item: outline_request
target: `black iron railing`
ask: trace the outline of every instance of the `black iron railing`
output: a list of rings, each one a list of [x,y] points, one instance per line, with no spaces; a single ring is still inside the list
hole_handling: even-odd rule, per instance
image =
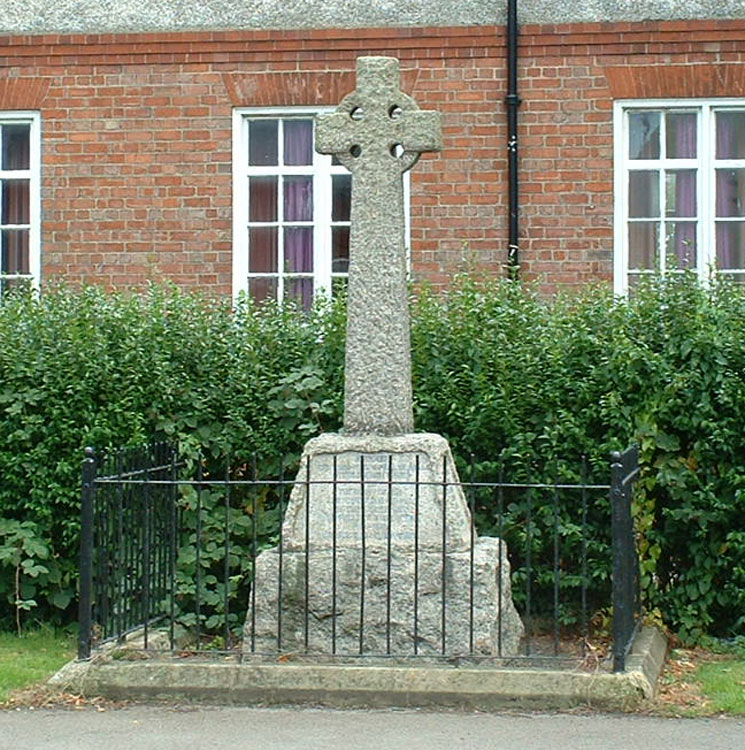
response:
[[[613,452],[611,459],[611,514],[613,573],[613,616],[612,627],[614,672],[624,671],[626,658],[630,649],[639,619],[640,607],[640,570],[634,532],[631,503],[634,483],[639,474],[638,449],[635,445],[623,453]]]
[[[331,475],[316,481],[307,465],[305,476],[286,478],[280,467],[274,480],[258,479],[255,462],[222,469],[201,458],[181,462],[174,448],[163,444],[97,456],[89,448],[83,466],[79,658],[88,658],[98,645],[140,631],[143,649],[205,653],[286,653],[332,657],[402,656],[401,638],[411,638],[404,655],[524,660],[582,659],[589,642],[589,614],[612,606],[613,670],[622,672],[639,616],[639,577],[631,509],[632,487],[639,470],[636,448],[612,455],[609,484],[588,483],[582,467],[579,482],[507,482],[500,474],[496,481],[453,482],[444,466],[440,480],[427,483],[402,479],[394,474],[392,458],[378,457],[375,467],[361,459],[360,480],[338,479],[335,465]],[[494,536],[507,541],[512,573],[510,582],[498,575],[496,596],[501,600],[509,584],[525,630],[517,653],[503,650],[504,629],[499,606],[496,640],[485,648],[478,622],[481,590],[475,584],[475,530],[465,540],[465,608],[456,615],[448,601],[453,585],[449,515],[459,510],[450,493],[463,491],[468,510],[483,536]],[[301,553],[288,549],[282,524],[292,488],[301,483],[310,497],[312,485],[325,485],[331,522],[325,544],[329,557],[326,592],[313,588],[314,563],[307,544]],[[337,514],[337,498],[352,488],[360,500],[358,552],[351,558]],[[424,494],[431,491],[440,498],[440,550],[423,550],[418,508]],[[413,559],[409,568],[400,567],[392,548],[403,533],[410,533]],[[411,503],[410,528],[404,530],[392,510],[394,498],[406,495]],[[411,597],[412,622],[398,623],[391,603],[399,598]],[[342,600],[350,569],[359,579],[354,607]],[[308,503],[302,520],[306,540],[317,533]],[[610,529],[605,541],[590,538],[599,521]],[[272,613],[267,626],[266,597],[257,595],[265,586],[277,591],[269,597]],[[605,567],[612,576],[612,590],[607,577],[597,572]],[[380,623],[377,636],[369,629],[371,620]],[[362,582],[372,577],[381,582],[372,588]],[[436,618],[435,635],[425,633]],[[292,566],[305,568],[293,578]],[[425,610],[440,606],[434,616]]]

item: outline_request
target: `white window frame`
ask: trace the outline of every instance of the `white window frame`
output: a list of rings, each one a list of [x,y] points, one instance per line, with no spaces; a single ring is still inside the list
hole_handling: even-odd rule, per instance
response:
[[[4,279],[29,279],[32,289],[38,290],[41,282],[41,118],[40,113],[36,111],[0,111],[0,125],[30,124],[29,140],[29,170],[0,170],[0,179],[29,178],[29,225],[19,225],[15,228],[29,228],[29,275],[3,274],[0,270],[0,276]],[[13,228],[9,225],[2,228]]]
[[[653,169],[682,168],[695,168],[697,172],[697,208],[696,219],[697,274],[704,284],[716,270],[716,197],[715,170],[716,166],[735,165],[745,168],[745,160],[728,161],[715,159],[715,140],[714,113],[721,110],[745,110],[745,99],[728,98],[710,99],[693,98],[689,99],[665,99],[615,100],[613,113],[614,163],[614,291],[618,294],[626,294],[629,288],[628,263],[628,178],[630,170],[642,168],[643,160],[633,161],[628,158],[628,112],[641,110],[684,111],[698,111],[697,132],[697,154],[696,159],[656,160]],[[724,273],[745,276],[745,269],[733,270],[727,269]],[[659,270],[664,274],[666,258],[661,252]]]
[[[234,107],[232,123],[233,139],[232,178],[233,182],[233,229],[232,290],[234,299],[248,292],[249,272],[248,217],[248,177],[269,174],[282,174],[283,167],[249,167],[248,162],[248,121],[262,117],[270,119],[312,118],[319,114],[334,111],[335,107]],[[333,278],[346,278],[347,273],[332,273],[331,242],[331,219],[332,175],[348,173],[345,167],[332,165],[332,156],[317,153],[314,149],[313,165],[288,167],[286,172],[294,174],[307,174],[313,176],[313,197],[314,257],[313,275],[314,298],[320,295],[331,295]],[[405,234],[407,265],[410,257],[409,247],[410,229],[410,183],[408,171],[404,176]],[[282,301],[284,293],[284,279],[282,269],[278,267],[277,300]],[[327,247],[330,252],[322,252]]]

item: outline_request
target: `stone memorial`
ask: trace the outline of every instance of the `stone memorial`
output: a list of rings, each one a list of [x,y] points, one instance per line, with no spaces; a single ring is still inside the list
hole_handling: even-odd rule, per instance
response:
[[[365,56],[357,60],[357,89],[344,98],[334,113],[316,118],[316,150],[336,156],[352,173],[352,193],[344,418],[343,433],[322,435],[307,442],[283,522],[280,546],[261,553],[256,562],[256,585],[244,632],[244,653],[294,652],[344,655],[510,655],[516,653],[523,628],[512,601],[506,546],[497,538],[477,538],[447,441],[437,434],[414,433],[402,175],[416,163],[422,153],[441,149],[439,113],[420,110],[412,98],[400,91],[397,59]]]

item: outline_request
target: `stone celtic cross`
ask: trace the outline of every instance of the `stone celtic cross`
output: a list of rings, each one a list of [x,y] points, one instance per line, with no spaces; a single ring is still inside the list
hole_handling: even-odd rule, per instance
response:
[[[396,435],[413,432],[410,341],[404,233],[403,173],[415,164],[422,152],[441,150],[441,133],[439,113],[420,110],[412,98],[400,91],[399,67],[396,58],[360,57],[357,61],[357,89],[342,100],[334,113],[318,116],[316,127],[316,149],[321,153],[334,155],[352,174],[352,191],[345,382],[344,434]]]

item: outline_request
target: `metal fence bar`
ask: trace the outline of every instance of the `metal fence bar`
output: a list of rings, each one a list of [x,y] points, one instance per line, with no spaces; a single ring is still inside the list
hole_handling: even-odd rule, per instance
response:
[[[554,570],[553,591],[553,620],[554,626],[553,641],[554,655],[559,655],[560,637],[560,589],[559,540],[559,494],[557,488],[552,492],[553,506],[553,566]]]
[[[197,477],[198,483],[197,488],[195,557],[196,561],[195,582],[196,637],[197,649],[201,644],[201,632],[202,626],[201,603],[202,575],[202,565],[201,561],[202,545],[202,520],[203,464],[202,457],[198,456]]]
[[[177,495],[178,485],[174,482],[177,478],[177,452],[172,447],[170,474],[173,481],[169,498],[170,503],[169,512],[169,583],[170,587],[169,596],[169,644],[173,650],[175,642],[175,615],[176,571],[177,547],[178,543],[177,534]]]
[[[282,604],[283,588],[282,584],[283,580],[284,547],[283,530],[284,506],[284,484],[280,484],[278,501],[279,505],[279,525],[278,548],[278,579],[277,584],[278,588],[277,605],[277,651],[281,653],[282,649],[282,636],[283,620],[282,616],[283,610]],[[252,612],[252,634],[251,651],[255,652],[255,614]],[[284,460],[281,458],[279,469],[280,479],[284,480]],[[254,580],[252,588],[256,585],[255,562],[254,563]]]
[[[638,563],[634,541],[633,522],[631,514],[631,487],[638,468],[629,464],[636,463],[637,455],[633,448],[624,453],[614,452],[611,457],[611,514],[613,573],[612,599],[613,607],[612,633],[613,643],[613,672],[622,672],[625,668],[625,661],[635,632],[638,597],[636,590]]]
[[[526,566],[527,570],[526,581],[526,595],[525,632],[525,647],[526,655],[530,656],[532,643],[532,557],[533,535],[533,522],[532,518],[533,502],[533,492],[530,488],[527,492],[526,542]]]
[[[392,510],[393,488],[393,455],[388,455],[387,468],[388,483],[386,496],[387,508],[386,524],[387,524],[386,573],[386,654],[391,655],[391,583],[392,561]]]
[[[475,559],[474,559],[476,535],[474,522],[476,506],[475,505],[475,489],[471,486],[468,493],[469,507],[471,519],[469,534],[469,650],[469,654],[474,654],[474,609],[475,605],[474,596],[474,579],[475,571],[474,567]],[[470,464],[470,479],[472,482],[475,476],[474,457],[472,453]],[[499,579],[501,582],[501,569]],[[501,606],[498,611],[501,613]],[[498,621],[498,629],[500,624]]]
[[[91,654],[93,566],[93,545],[94,501],[96,469],[96,460],[93,448],[86,448],[82,469],[81,528],[80,559],[79,609],[78,620],[79,624],[78,637],[78,659],[89,659]]]
[[[143,555],[144,553],[142,576],[143,600],[144,640],[144,648],[148,649],[149,624],[151,613],[150,608],[151,604],[150,597],[151,593],[150,580],[152,552],[151,545],[151,526],[152,522],[150,485],[147,481],[148,477],[148,471],[146,468],[146,483],[144,487],[144,498]]]
[[[413,592],[414,616],[413,641],[413,647],[414,655],[418,655],[419,641],[418,629],[419,627],[419,526],[420,504],[420,486],[419,482],[420,474],[420,456],[418,452],[415,457],[415,474],[414,497],[414,588]]]
[[[502,612],[503,590],[503,556],[504,552],[503,531],[504,495],[503,478],[503,469],[500,467],[500,483],[497,489],[498,499],[498,527],[499,549],[499,572],[497,584],[498,586],[498,599],[499,603],[498,614],[498,655],[502,657],[503,649],[503,619]]]
[[[224,624],[224,644],[227,649],[231,641],[229,608],[230,582],[230,555],[231,551],[230,547],[231,525],[231,487],[230,482],[231,468],[230,461],[228,461],[225,468],[224,524],[225,531],[224,548],[223,588],[224,594],[223,598]],[[252,610],[255,611],[255,601]]]
[[[441,604],[441,651],[442,655],[446,655],[446,629],[447,625],[446,612],[446,604],[447,594],[446,590],[447,582],[447,496],[448,492],[447,477],[447,458],[444,454],[442,464],[442,509],[441,532],[441,580],[440,584]]]
[[[587,609],[588,577],[588,555],[587,532],[587,513],[588,515],[587,491],[584,487],[587,475],[587,457],[583,455],[582,459],[581,482],[582,486],[581,493],[581,527],[582,531],[581,535],[582,539],[581,544],[581,574],[582,578],[581,591],[581,628],[583,639],[582,648],[583,656],[585,655],[589,641],[589,621]]]
[[[305,550],[304,581],[304,644],[306,654],[309,648],[309,609],[310,605],[309,598],[309,575],[310,553],[311,540],[310,535],[310,518],[311,496],[310,490],[311,462],[311,457],[308,457],[306,462],[305,479],[305,495],[306,499],[305,508]]]
[[[366,503],[365,464],[365,454],[360,454],[360,544],[361,548],[360,567],[360,601],[359,624],[359,654],[364,654],[364,627],[365,605],[366,552],[366,530],[365,525]]]
[[[125,490],[123,483],[119,483],[115,487],[117,526],[117,553],[115,563],[114,586],[115,595],[121,600],[126,601],[124,594],[126,583],[122,562],[126,557],[126,539],[124,518],[125,514],[124,504]],[[126,629],[126,612],[117,607],[114,625],[116,632],[121,632]],[[121,451],[118,451],[115,459],[120,470],[121,468]],[[109,488],[102,487],[104,495]]]
[[[333,482],[332,487],[332,624],[332,654],[335,655],[337,647],[337,532],[338,534],[337,524],[338,520],[337,515],[338,510],[337,506],[338,500],[338,456],[334,455],[332,461],[332,478]]]
[[[256,624],[256,601],[257,579],[256,563],[257,555],[258,536],[257,527],[259,520],[258,516],[259,512],[258,508],[259,506],[257,492],[252,493],[251,512],[251,544],[253,567],[253,578],[250,591],[251,635],[251,651],[255,652]],[[256,482],[258,473],[256,455],[252,456],[251,470],[252,477]],[[227,620],[228,613],[227,606],[225,615]],[[230,579],[226,579],[225,584],[228,585]]]

